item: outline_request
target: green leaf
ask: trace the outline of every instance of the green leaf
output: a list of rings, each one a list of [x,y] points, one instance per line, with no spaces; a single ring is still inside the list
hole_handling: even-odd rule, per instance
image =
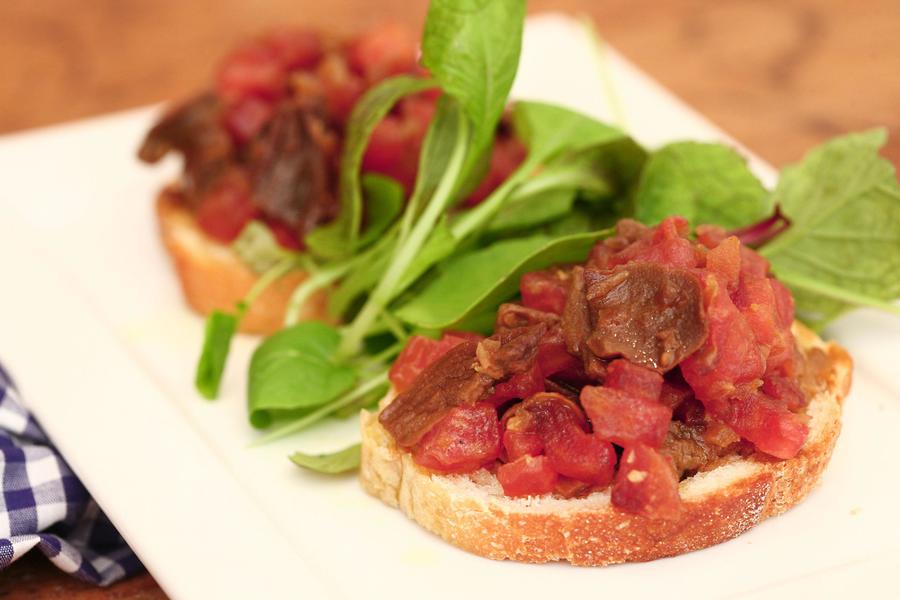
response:
[[[365,174],[362,180],[365,199],[366,227],[360,238],[359,246],[364,247],[379,239],[402,211],[404,202],[404,189],[400,183],[389,177],[373,174]]]
[[[513,107],[513,122],[517,135],[529,147],[529,161],[541,163],[549,162],[562,152],[575,153],[593,146],[604,144],[625,137],[622,131],[583,114],[560,106],[532,101],[518,101]]]
[[[785,168],[774,194],[774,200],[792,224],[787,230],[761,249],[761,253],[771,262],[774,272],[790,286],[795,296],[798,316],[815,327],[821,327],[847,309],[857,305],[878,305],[900,298],[900,194],[892,165],[878,154],[887,137],[882,129],[839,137],[811,151],[800,164]]]
[[[289,411],[322,405],[350,389],[356,381],[356,374],[353,368],[340,364],[334,357],[340,341],[340,334],[336,329],[320,322],[308,321],[282,330],[266,339],[255,351],[251,360],[248,384],[248,405],[251,423],[257,427],[267,426],[271,421],[272,411]]]
[[[467,317],[489,311],[516,294],[520,276],[524,273],[558,264],[584,261],[594,243],[609,234],[608,230],[555,238],[544,235],[500,241],[489,246],[455,257],[442,266],[437,277],[419,293],[395,311],[394,315],[411,325],[427,329],[446,329],[464,321]]]
[[[737,152],[721,144],[691,142],[679,142],[665,146],[651,155],[643,172],[635,201],[635,217],[646,224],[655,224],[670,215],[682,215],[694,225],[708,223],[734,228],[754,223],[771,214],[772,204],[767,191],[749,169],[745,161]]]
[[[346,126],[339,178],[341,208],[337,220],[318,228],[305,237],[306,244],[317,255],[326,258],[339,258],[352,253],[359,245],[358,237],[362,220],[362,187],[360,179],[361,163],[371,135],[377,125],[399,99],[435,86],[435,81],[400,75],[383,81],[367,91],[354,107]]]
[[[391,386],[391,383],[384,383],[362,396],[353,403],[333,412],[334,416],[342,419],[351,417],[356,415],[363,409],[373,408],[388,392]]]
[[[459,241],[452,234],[445,214],[438,223],[421,249],[414,257],[397,287],[396,295],[405,290],[417,280],[434,265],[451,255],[457,247]]]
[[[264,273],[286,258],[300,255],[286,249],[279,244],[268,226],[260,221],[252,220],[244,227],[238,237],[232,242],[231,247],[242,261],[256,273]]]
[[[458,101],[473,127],[471,138],[472,151],[468,156],[458,188],[472,186],[483,165],[485,155],[492,145],[497,124],[503,112],[518,67],[525,12],[525,0],[431,0],[426,19],[422,44],[422,62],[446,93]]]
[[[361,449],[361,444],[356,444],[332,453],[315,455],[296,452],[289,456],[290,460],[297,466],[320,473],[329,475],[346,473],[357,469],[360,465]]]
[[[217,397],[229,350],[231,340],[237,328],[238,316],[215,310],[207,318],[202,353],[197,365],[195,376],[195,385],[198,391],[207,399],[213,399]]]
[[[574,203],[576,194],[575,189],[567,189],[551,188],[546,190],[524,196],[515,196],[506,203],[489,223],[486,229],[486,233],[507,233],[513,231],[520,231],[553,221],[562,217],[570,212]]]

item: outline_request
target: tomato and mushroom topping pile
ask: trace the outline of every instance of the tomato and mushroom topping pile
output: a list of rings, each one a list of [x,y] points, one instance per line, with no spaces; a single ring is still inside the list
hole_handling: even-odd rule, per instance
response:
[[[595,245],[586,263],[525,274],[520,280],[521,301],[500,306],[492,336],[448,332],[439,340],[413,336],[394,364],[389,375],[398,396],[380,412],[379,421],[420,466],[442,473],[468,473],[484,467],[493,471],[508,496],[552,494],[573,498],[611,485],[611,503],[622,510],[659,518],[674,518],[681,511],[678,480],[713,467],[727,456],[748,456],[757,452],[783,460],[797,455],[807,436],[806,394],[800,384],[804,360],[792,337],[793,301],[787,289],[770,275],[767,261],[719,228],[701,225],[692,239],[686,220],[672,216],[652,229],[629,219],[619,222],[615,235]]]
[[[383,25],[347,41],[334,40],[308,29],[279,29],[245,43],[225,57],[216,74],[213,89],[173,108],[150,130],[138,153],[141,159],[154,164],[173,150],[184,157],[184,171],[177,192],[184,204],[194,212],[201,230],[225,244],[234,240],[249,221],[257,218],[266,222],[281,245],[293,249],[301,248],[305,234],[337,214],[338,171],[343,132],[354,105],[370,87],[391,76],[404,74],[425,75],[417,60],[418,49],[416,35],[399,25]],[[391,177],[403,185],[408,194],[414,184],[421,145],[436,106],[438,92],[428,91],[402,99],[374,130],[363,157],[362,171]],[[524,156],[524,148],[504,124],[499,129],[488,173],[466,202],[470,205],[482,200],[516,168]]]

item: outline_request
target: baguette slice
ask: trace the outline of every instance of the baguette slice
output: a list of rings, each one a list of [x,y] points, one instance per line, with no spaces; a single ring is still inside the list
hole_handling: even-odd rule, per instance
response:
[[[417,466],[410,455],[398,449],[389,433],[379,424],[376,413],[362,412],[362,457],[360,477],[364,488],[390,506],[397,507],[424,527],[464,550],[489,558],[539,563],[565,560],[577,566],[599,566],[632,561],[644,561],[691,552],[734,538],[770,516],[781,514],[801,501],[820,480],[840,431],[842,402],[851,384],[852,360],[838,344],[825,343],[812,332],[796,322],[793,330],[802,351],[817,347],[826,353],[828,365],[823,373],[826,384],[808,405],[810,434],[798,456],[781,462],[764,456],[730,457],[717,467],[685,479],[678,487],[686,508],[678,521],[655,520],[619,511],[610,504],[609,490],[595,492],[585,498],[567,499],[549,496],[514,498],[504,496],[495,476],[484,469],[469,475],[438,475]]]
[[[198,313],[206,315],[215,309],[233,311],[236,303],[244,297],[258,278],[257,274],[244,264],[229,246],[211,238],[199,228],[193,215],[183,206],[176,188],[166,188],[158,196],[156,207],[163,242],[174,263],[187,302]],[[307,274],[293,271],[273,283],[252,305],[240,323],[240,331],[247,333],[269,334],[281,329],[288,300],[295,287],[307,278]],[[313,319],[327,320],[327,300],[324,293],[316,293],[301,309],[300,320]]]

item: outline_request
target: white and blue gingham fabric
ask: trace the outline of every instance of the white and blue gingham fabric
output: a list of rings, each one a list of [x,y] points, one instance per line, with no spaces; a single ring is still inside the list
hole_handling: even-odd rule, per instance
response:
[[[21,403],[10,378],[0,365],[0,485],[0,572],[36,546],[60,569],[83,580],[100,585],[107,585],[142,569],[141,563],[122,538]]]

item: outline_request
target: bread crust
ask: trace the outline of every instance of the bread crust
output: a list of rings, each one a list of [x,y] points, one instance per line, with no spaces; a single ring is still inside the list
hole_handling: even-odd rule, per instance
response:
[[[733,457],[717,467],[683,480],[678,488],[686,509],[677,521],[656,520],[619,511],[610,504],[609,491],[596,492],[584,498],[566,499],[549,496],[522,498],[504,497],[495,476],[484,470],[470,475],[443,475],[432,473],[416,465],[409,454],[399,450],[374,413],[363,411],[361,481],[366,490],[456,546],[484,557],[539,563],[564,560],[579,566],[597,566],[636,561],[647,561],[694,551],[734,538],[765,519],[782,513],[802,501],[817,484],[830,458],[841,424],[841,406],[851,384],[852,362],[848,354],[836,343],[825,343],[803,325],[795,324],[793,330],[802,350],[818,347],[827,354],[826,385],[811,401],[807,410],[810,420],[810,435],[796,458],[780,461],[761,456]]]
[[[232,311],[237,302],[244,297],[258,278],[257,274],[244,264],[230,247],[211,238],[199,228],[193,215],[183,204],[176,188],[170,187],[163,190],[157,198],[156,208],[162,240],[173,261],[186,301],[197,312],[205,316],[215,309]],[[240,323],[239,330],[246,333],[269,334],[282,328],[286,307],[292,291],[308,276],[303,272],[291,272],[273,283],[252,305]],[[317,293],[303,306],[300,315],[301,319],[327,319],[327,299],[324,293]]]

